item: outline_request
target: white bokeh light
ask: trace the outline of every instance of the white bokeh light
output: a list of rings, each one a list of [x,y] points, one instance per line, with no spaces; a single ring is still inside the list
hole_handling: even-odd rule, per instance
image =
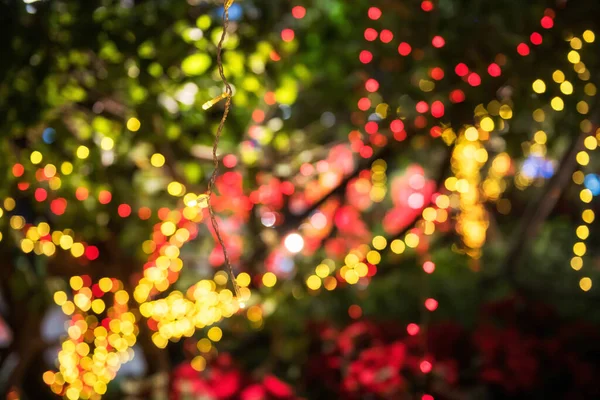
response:
[[[298,253],[303,249],[304,245],[304,241],[302,237],[298,234],[296,233],[292,233],[287,236],[284,241],[284,245],[289,252],[294,253]]]

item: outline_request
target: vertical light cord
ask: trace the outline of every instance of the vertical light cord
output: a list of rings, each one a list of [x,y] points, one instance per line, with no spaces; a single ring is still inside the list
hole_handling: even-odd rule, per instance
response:
[[[208,208],[212,224],[217,238],[222,250],[226,267],[231,278],[236,297],[240,300],[240,292],[233,269],[227,251],[226,246],[220,232],[219,225],[211,203],[213,189],[218,172],[219,164],[219,159],[217,153],[220,138],[231,107],[232,88],[226,78],[223,68],[222,55],[223,43],[226,36],[229,23],[229,8],[234,0],[225,0],[224,4],[223,23],[223,30],[217,46],[217,64],[220,76],[225,88],[225,93],[221,97],[226,99],[224,111],[221,120],[217,129],[213,145],[213,152],[212,150],[214,169],[208,184],[207,194],[208,196]]]

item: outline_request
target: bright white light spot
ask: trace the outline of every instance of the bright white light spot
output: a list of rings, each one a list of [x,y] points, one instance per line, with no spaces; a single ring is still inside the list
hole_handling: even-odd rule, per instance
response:
[[[274,213],[270,212],[266,212],[262,215],[261,220],[262,224],[267,227],[271,227],[275,224],[276,220],[276,216]]]
[[[296,233],[292,233],[287,236],[284,241],[284,245],[289,252],[293,253],[297,253],[301,251],[303,249],[304,245],[304,241],[302,237],[298,234]]]
[[[423,207],[424,203],[424,198],[423,194],[419,193],[414,193],[409,196],[408,200],[408,204],[410,208],[415,209],[419,209]]]
[[[419,190],[423,188],[425,184],[425,179],[423,175],[417,174],[413,174],[409,179],[409,183],[410,187],[416,190]]]
[[[322,213],[320,212],[316,212],[310,219],[310,221],[314,228],[319,230],[324,228],[327,224],[327,220],[326,216]]]

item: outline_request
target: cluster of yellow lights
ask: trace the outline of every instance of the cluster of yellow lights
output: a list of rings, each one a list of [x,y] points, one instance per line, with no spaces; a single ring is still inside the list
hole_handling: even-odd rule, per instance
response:
[[[386,177],[387,164],[384,160],[380,159],[375,161],[372,165],[371,172],[371,176],[372,186],[370,192],[370,197],[372,201],[378,203],[383,201],[386,195],[387,191],[387,175]]]
[[[62,231],[57,230],[51,232],[48,223],[42,222],[36,226],[32,226],[27,229],[25,236],[20,242],[21,250],[25,253],[33,252],[38,255],[53,256],[57,248],[69,251],[72,256],[76,258],[83,256],[85,251],[85,244],[75,241],[74,237],[75,235],[73,231],[69,229]],[[11,227],[17,230],[21,230],[24,225],[24,219],[20,216],[13,216],[11,219]],[[51,235],[51,241],[47,240],[39,240],[47,235]]]
[[[412,249],[416,248],[421,240],[420,235],[432,235],[435,231],[435,224],[447,222],[448,216],[448,209],[450,205],[450,198],[445,195],[436,195],[435,200],[435,206],[423,208],[422,217],[417,222],[414,229],[404,235],[403,239],[395,239],[390,242],[384,236],[378,235],[373,238],[371,245],[364,244],[350,251],[344,259],[344,264],[339,271],[339,276],[350,285],[356,284],[369,275],[369,267],[367,263],[376,266],[381,262],[383,252],[387,247],[395,254],[399,255],[405,252],[407,248]],[[330,275],[336,270],[335,262],[327,258],[315,268],[315,272],[306,279],[306,284],[309,289],[315,291],[323,287],[330,291],[336,289],[338,284],[336,278]],[[362,282],[366,284],[367,280]]]
[[[447,189],[458,193],[460,210],[457,219],[456,229],[466,247],[465,252],[473,258],[480,258],[481,250],[486,238],[486,233],[489,223],[487,213],[482,203],[482,195],[479,188],[481,179],[481,170],[488,158],[488,154],[482,142],[489,137],[489,133],[494,129],[494,122],[488,115],[480,119],[480,130],[472,126],[466,128],[458,135],[456,144],[453,150],[452,159],[452,168],[455,175],[444,182]]]
[[[589,135],[584,140],[584,149],[575,154],[578,168],[573,174],[572,178],[575,184],[582,186],[585,178],[584,168],[590,163],[590,152],[598,148],[600,136],[600,129],[594,137],[592,121],[584,118],[580,124],[581,133]],[[570,262],[571,267],[577,271],[582,270],[584,263],[584,257],[587,251],[586,240],[590,233],[589,225],[595,220],[595,212],[587,206],[582,212],[581,216],[582,222],[576,227],[576,235],[578,240],[573,247],[573,256]],[[574,66],[574,70],[581,81],[585,82],[590,79],[590,72],[586,68],[577,50],[582,48],[584,43],[593,43],[596,35],[590,30],[583,32],[582,39],[573,36],[569,39],[572,50],[568,53],[567,58]],[[589,204],[593,198],[591,190],[583,187],[580,191],[579,196],[582,203]],[[586,99],[581,99],[576,106],[577,112],[583,115],[589,114],[589,106]],[[584,86],[584,95],[588,97],[594,97],[597,91],[596,86],[587,82]],[[589,291],[592,287],[592,280],[585,276],[580,279],[579,284],[582,291]],[[561,90],[564,94],[572,94],[572,89],[567,93],[563,90],[564,81],[564,74],[557,74],[558,70],[553,78],[556,82],[561,84]]]
[[[498,202],[502,194],[506,189],[506,182],[504,178],[506,177],[510,170],[511,164],[511,159],[508,153],[503,152],[495,156],[488,171],[488,174],[482,185],[483,194],[485,199],[494,202]],[[509,210],[502,210],[502,207],[506,207],[503,201],[502,205],[498,203],[499,210],[507,212]],[[508,203],[508,207],[510,207],[510,203]]]
[[[43,379],[53,392],[69,400],[84,399],[99,399],[106,392],[108,383],[113,380],[122,364],[131,360],[134,355],[132,348],[136,342],[138,331],[135,315],[128,310],[129,295],[122,288],[122,283],[116,279],[102,278],[98,283],[98,287],[102,292],[102,296],[96,297],[90,287],[84,285],[83,277],[75,276],[70,279],[70,285],[73,291],[73,300],[68,300],[67,292],[57,291],[54,295],[54,300],[62,309],[65,314],[73,316],[67,330],[68,336],[63,342],[58,356],[59,372],[46,371],[43,375]],[[110,297],[113,305],[107,309],[106,304]]]
[[[140,311],[143,316],[157,321],[158,331],[152,335],[152,339],[156,346],[163,349],[167,345],[169,340],[177,340],[183,337],[191,337],[197,329],[201,329],[219,322],[224,318],[229,318],[239,310],[240,306],[238,300],[229,289],[219,287],[214,280],[202,280],[190,288],[185,295],[179,291],[173,291],[166,298],[141,304]],[[210,331],[215,332],[215,328],[210,328],[208,337],[213,341],[217,341],[221,338]],[[249,292],[247,287],[241,287],[241,292],[244,296]]]

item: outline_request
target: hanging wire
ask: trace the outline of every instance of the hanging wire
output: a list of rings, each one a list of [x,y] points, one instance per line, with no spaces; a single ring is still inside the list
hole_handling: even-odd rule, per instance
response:
[[[224,4],[223,23],[223,30],[217,46],[217,63],[219,74],[224,85],[224,93],[205,103],[201,108],[208,109],[225,98],[225,105],[222,117],[217,129],[213,145],[212,153],[214,168],[208,184],[207,192],[208,198],[208,208],[212,225],[223,253],[225,265],[230,276],[237,299],[241,299],[240,291],[228,254],[225,243],[220,232],[219,225],[215,213],[211,204],[211,200],[219,166],[219,159],[217,153],[219,143],[231,106],[232,89],[224,73],[222,58],[223,42],[224,42],[229,24],[229,9],[235,0],[225,0]]]

